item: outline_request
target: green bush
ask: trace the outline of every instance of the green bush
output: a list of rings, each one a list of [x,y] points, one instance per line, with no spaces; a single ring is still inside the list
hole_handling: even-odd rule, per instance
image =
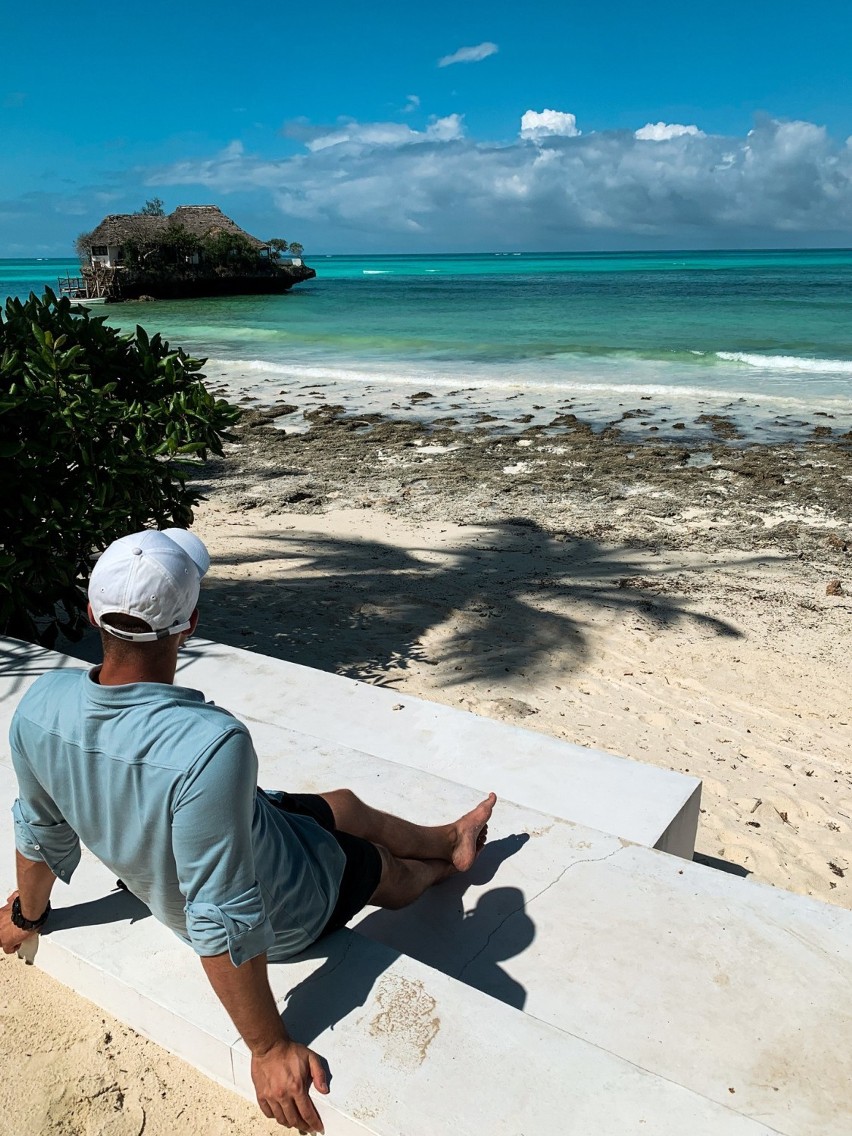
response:
[[[240,413],[223,400],[215,400],[202,383],[202,363],[138,326],[134,335],[126,335],[47,289],[43,298],[9,299],[0,320],[0,631],[52,645],[60,628],[72,638],[79,634],[86,605],[85,588],[94,554],[120,535],[150,526],[189,525],[200,494],[186,486],[186,478],[209,451],[221,455],[223,438]]]
[[[204,236],[201,242],[203,263],[219,272],[232,273],[236,271],[253,271],[258,268],[260,260],[259,251],[247,237],[239,233],[220,231]]]

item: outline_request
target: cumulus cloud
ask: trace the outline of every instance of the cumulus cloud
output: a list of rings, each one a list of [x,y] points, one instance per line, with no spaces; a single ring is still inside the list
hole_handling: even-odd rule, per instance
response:
[[[755,244],[795,240],[796,234],[839,234],[852,227],[852,145],[835,142],[822,127],[806,122],[760,119],[745,137],[706,135],[696,130],[662,139],[658,146],[625,130],[579,133],[573,114],[547,110],[523,117],[520,137],[509,143],[473,140],[465,134],[460,115],[435,120],[422,132],[400,123],[342,123],[311,133],[304,123],[305,145],[301,152],[275,161],[246,153],[235,145],[205,161],[190,160],[150,173],[149,186],[190,186],[219,194],[241,194],[254,203],[264,200],[300,222],[300,237],[331,247],[361,242],[364,248],[512,248],[623,247],[627,243],[675,247],[696,243]]]
[[[649,123],[635,131],[634,137],[638,140],[645,141],[665,141],[675,138],[685,136],[705,137],[704,133],[695,125],[667,124],[661,121],[655,124]]]
[[[443,68],[454,64],[476,62],[483,60],[497,53],[500,49],[496,43],[487,41],[475,46],[463,47],[454,52],[439,59],[438,67]]]
[[[557,136],[566,137],[576,137],[581,133],[576,126],[576,116],[571,113],[545,109],[540,112],[528,110],[523,114],[521,121],[520,138],[534,141],[547,137]]]
[[[414,93],[407,96],[407,101],[402,109],[403,113],[412,113],[420,107],[421,103],[420,97]]]

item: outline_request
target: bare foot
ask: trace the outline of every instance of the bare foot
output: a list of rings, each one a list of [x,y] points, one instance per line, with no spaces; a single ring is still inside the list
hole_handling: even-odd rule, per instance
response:
[[[493,792],[474,809],[459,819],[454,826],[452,864],[458,872],[470,870],[486,840],[487,834],[487,825],[497,799]]]

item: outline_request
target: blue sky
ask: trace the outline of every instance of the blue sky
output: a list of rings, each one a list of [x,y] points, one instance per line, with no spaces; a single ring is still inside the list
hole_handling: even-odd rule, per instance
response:
[[[131,211],[156,194],[167,204],[217,203],[254,234],[301,240],[309,252],[825,245],[852,243],[852,112],[846,91],[852,11],[848,3],[787,0],[703,3],[480,2],[271,4],[149,3],[142,7],[47,1],[5,20],[0,87],[0,256],[64,255],[77,234],[110,212]]]

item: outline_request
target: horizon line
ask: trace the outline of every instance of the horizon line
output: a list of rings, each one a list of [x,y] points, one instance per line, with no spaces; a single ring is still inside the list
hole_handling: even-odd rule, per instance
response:
[[[517,249],[513,250],[491,249],[460,251],[360,252],[319,252],[302,254],[303,260],[312,256],[325,258],[338,257],[397,257],[404,258],[419,257],[532,256],[598,256],[643,255],[706,254],[807,252],[852,252],[852,245],[804,245],[800,246],[754,246],[654,248],[640,249],[632,248],[579,250],[575,249],[545,250]],[[34,261],[38,262],[79,260],[76,254],[42,256],[34,255],[0,256],[0,261]]]

